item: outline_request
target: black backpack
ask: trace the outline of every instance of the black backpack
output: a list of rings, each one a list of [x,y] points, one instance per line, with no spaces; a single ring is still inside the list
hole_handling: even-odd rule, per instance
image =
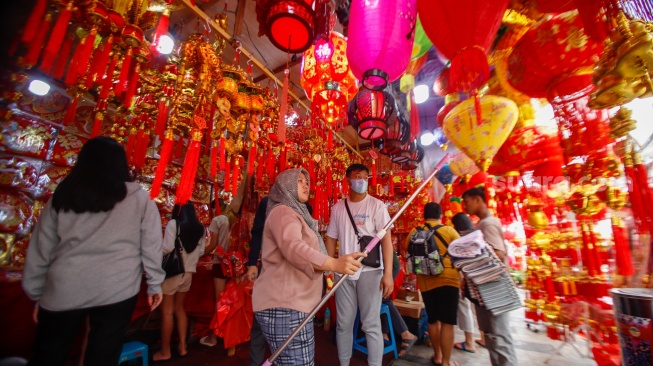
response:
[[[432,228],[427,222],[428,231],[418,226],[415,232],[411,235],[409,244],[407,250],[407,262],[408,272],[417,274],[437,276],[442,273],[444,269],[442,256],[440,254],[438,246],[435,237],[436,237],[448,248],[448,244],[437,231],[442,225],[438,225]]]

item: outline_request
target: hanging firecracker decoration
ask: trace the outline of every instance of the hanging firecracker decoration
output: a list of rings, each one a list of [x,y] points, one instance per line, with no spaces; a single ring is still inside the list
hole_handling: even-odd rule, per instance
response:
[[[352,0],[350,8],[350,21],[348,29],[348,39],[347,55],[352,71],[365,87],[377,90],[382,90],[391,82],[399,78],[406,68],[411,58],[415,27],[417,20],[417,9],[415,0],[380,0],[373,2],[362,0]]]

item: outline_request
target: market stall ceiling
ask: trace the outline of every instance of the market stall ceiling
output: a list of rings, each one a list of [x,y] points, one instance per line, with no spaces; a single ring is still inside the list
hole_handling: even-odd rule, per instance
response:
[[[244,48],[250,52],[280,79],[283,80],[283,72],[288,62],[290,66],[289,89],[301,98],[304,103],[310,107],[310,102],[300,84],[302,54],[288,54],[276,48],[266,36],[258,36],[259,25],[256,14],[256,2],[245,0],[227,0],[227,32],[239,40]],[[173,12],[171,16],[170,27],[171,34],[178,40],[184,40],[189,34],[206,32],[206,22],[193,14],[189,9],[182,8]],[[437,127],[436,116],[444,102],[442,98],[435,96],[431,90],[429,100],[419,105],[420,119],[423,130],[432,130]],[[432,51],[427,62],[416,78],[416,84],[426,84],[431,89],[432,85],[444,66]],[[224,11],[225,0],[197,0],[196,5],[204,11],[211,18]],[[356,130],[349,126],[340,133],[347,142],[354,147],[365,147],[370,145],[369,141],[357,138]],[[275,85],[257,68],[253,66],[253,78],[263,87]],[[224,62],[232,63],[235,55],[235,48],[227,44],[222,55]],[[293,101],[293,108],[301,115],[306,113],[300,105]],[[401,112],[406,113],[406,101],[398,100]],[[245,5],[241,20],[237,21],[239,11],[238,7]],[[247,68],[246,57],[241,56],[240,63],[242,68]],[[335,31],[342,32],[342,26],[336,22]],[[216,34],[210,33],[211,41],[215,40]]]

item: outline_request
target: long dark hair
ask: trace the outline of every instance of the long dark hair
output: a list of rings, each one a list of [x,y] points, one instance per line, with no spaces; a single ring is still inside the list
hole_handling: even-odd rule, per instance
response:
[[[53,195],[53,207],[58,213],[61,209],[65,212],[71,210],[76,213],[91,212],[104,212],[112,210],[116,203],[121,201],[127,196],[127,189],[125,182],[131,181],[124,148],[114,139],[103,136],[98,136],[86,142],[79,153],[77,161],[70,173],[58,186]]]
[[[205,229],[203,224],[198,220],[195,209],[192,203],[189,202],[181,206],[177,204],[174,206],[171,219],[175,220],[179,228],[181,242],[187,253],[193,252],[204,234]]]
[[[464,213],[460,212],[453,216],[451,220],[453,224],[456,231],[462,235],[466,234],[470,231],[474,230],[474,227],[469,217]]]

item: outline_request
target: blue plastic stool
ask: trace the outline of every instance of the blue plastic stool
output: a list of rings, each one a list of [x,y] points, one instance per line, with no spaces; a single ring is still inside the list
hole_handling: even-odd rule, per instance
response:
[[[142,358],[142,366],[148,366],[148,346],[141,342],[136,341],[132,342],[124,343],[119,361],[119,364],[130,360],[135,359]]]
[[[384,304],[381,305],[380,313],[381,315],[385,314],[387,318],[388,324],[390,341],[384,341],[384,345],[383,354],[384,355],[390,352],[394,352],[394,358],[397,359],[398,357],[398,352],[394,334],[394,330],[388,306]],[[357,314],[354,327],[354,336],[353,349],[361,352],[367,355],[368,351],[367,347],[362,344],[366,342],[366,337],[364,334],[362,338],[358,338],[359,325],[360,321],[360,313],[358,310]]]

